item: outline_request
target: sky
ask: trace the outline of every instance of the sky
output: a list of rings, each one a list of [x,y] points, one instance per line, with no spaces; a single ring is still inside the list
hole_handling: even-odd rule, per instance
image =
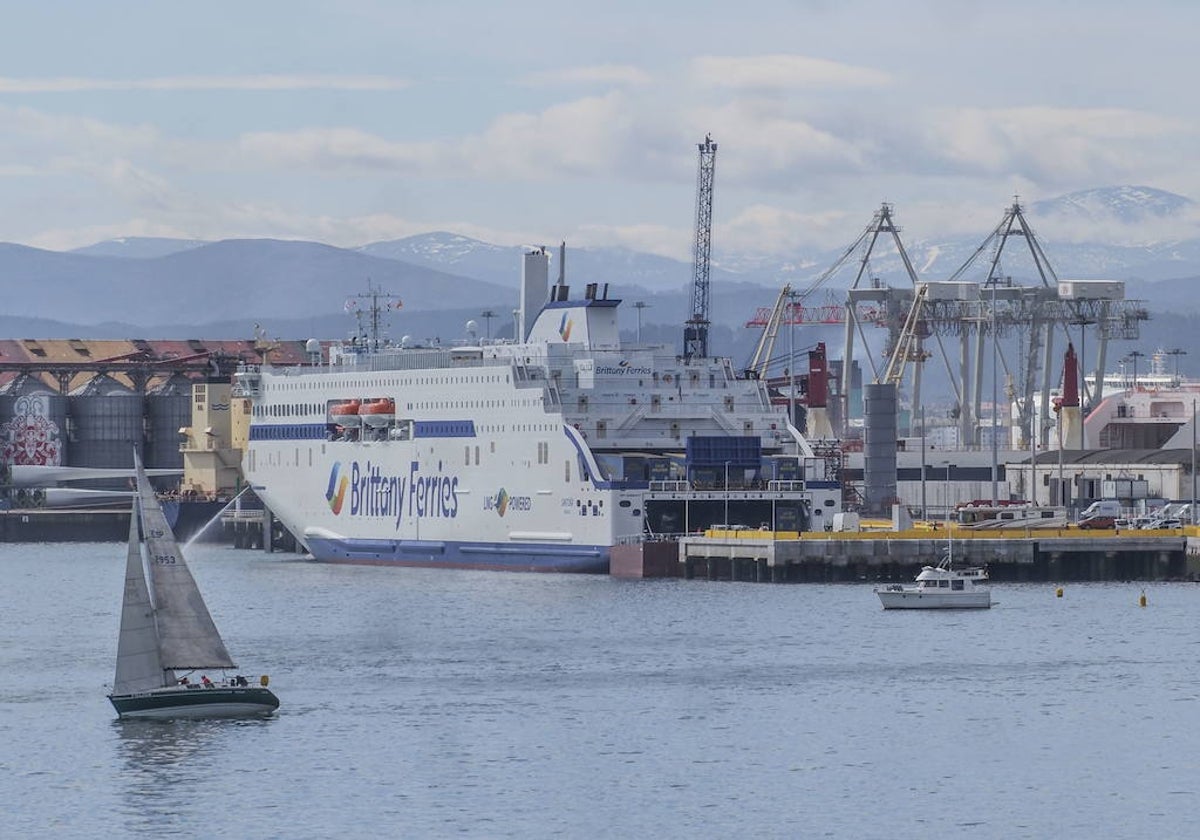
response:
[[[127,236],[306,239],[349,247],[443,229],[505,245],[566,241],[573,246],[615,245],[687,259],[694,234],[697,145],[709,133],[717,143],[713,249],[777,255],[852,243],[883,200],[891,203],[907,238],[990,232],[1015,196],[1027,202],[1094,187],[1137,183],[1200,199],[1200,123],[1195,90],[1200,4],[1189,1],[963,0],[793,0],[606,2],[375,0],[172,3],[0,2],[0,240],[59,250]],[[1152,235],[1196,236],[1200,231],[1193,216]]]

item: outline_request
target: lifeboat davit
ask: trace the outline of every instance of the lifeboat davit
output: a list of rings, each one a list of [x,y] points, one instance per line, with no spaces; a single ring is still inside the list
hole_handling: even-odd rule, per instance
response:
[[[365,402],[359,410],[359,414],[364,424],[373,427],[384,427],[391,423],[395,416],[395,404],[393,399],[378,399]]]
[[[349,426],[357,426],[361,423],[360,412],[361,404],[359,400],[352,400],[336,404],[330,406],[330,415],[333,422],[344,427]]]

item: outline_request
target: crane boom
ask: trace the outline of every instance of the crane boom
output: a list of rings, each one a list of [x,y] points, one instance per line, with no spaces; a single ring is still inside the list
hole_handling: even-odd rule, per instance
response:
[[[713,189],[717,144],[713,142],[710,135],[706,135],[704,143],[698,144],[699,156],[697,183],[696,214],[693,274],[693,295],[691,315],[684,325],[684,360],[708,357],[709,295]]]

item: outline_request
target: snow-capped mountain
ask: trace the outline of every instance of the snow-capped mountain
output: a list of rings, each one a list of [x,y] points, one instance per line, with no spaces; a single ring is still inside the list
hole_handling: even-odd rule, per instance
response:
[[[1146,186],[1118,186],[1085,190],[1030,204],[1029,212],[1036,217],[1067,217],[1091,221],[1105,221],[1114,220],[1127,224],[1136,224],[1179,216],[1195,207],[1195,202],[1183,196]]]
[[[506,312],[515,302],[523,247],[497,245],[442,231],[346,250],[316,243],[249,240],[203,243],[190,240],[135,238],[112,240],[63,254],[0,242],[0,274],[24,291],[10,302],[8,315],[30,318],[52,316],[69,323],[134,322],[146,328],[185,317],[197,324],[234,319],[252,323],[268,318],[292,318],[308,333],[307,320],[340,313],[345,294],[360,293],[367,279],[404,299],[401,329],[425,329],[434,315],[461,309],[454,318],[462,321],[487,307]],[[1184,197],[1140,187],[1115,187],[1078,193],[1026,207],[1026,215],[1059,279],[1125,279],[1129,298],[1144,300],[1153,312],[1200,312],[1200,235],[1196,205]],[[739,330],[758,308],[771,306],[785,282],[802,292],[833,265],[863,228],[857,227],[826,248],[783,255],[735,254],[715,249],[711,277],[712,322]],[[567,248],[566,281],[578,291],[585,283],[610,283],[610,296],[646,303],[645,323],[680,324],[691,304],[692,263],[622,248]],[[915,238],[908,228],[903,241],[921,280],[947,280],[978,249],[991,230],[972,236]],[[866,266],[865,280],[900,286],[909,282],[890,239],[883,238]],[[1040,282],[1023,239],[1010,240],[1001,261],[1003,272],[1022,285]],[[863,260],[855,253],[826,285],[832,294],[849,286]],[[1117,233],[1131,228],[1176,232],[1139,244],[1121,243]],[[1098,238],[1078,240],[1060,235],[1060,222],[1073,217]],[[963,279],[982,282],[991,254],[988,248]],[[550,246],[552,279],[558,272],[558,249]],[[630,326],[637,322],[637,310],[629,309]]]
[[[1024,211],[1057,275],[1064,279],[1118,279],[1149,282],[1200,275],[1200,214],[1196,204],[1186,197],[1144,186],[1118,186],[1082,191],[1027,205]],[[364,246],[361,251],[506,285],[515,284],[522,248],[507,248],[448,233],[432,233]],[[621,289],[636,287],[653,291],[674,291],[688,286],[693,272],[690,262],[614,248],[567,248],[568,282],[613,282]],[[781,255],[750,254],[724,250],[715,242],[711,276],[713,284],[741,282],[779,289],[785,282],[801,290],[832,266],[862,229],[847,230],[847,240],[824,249]],[[974,254],[991,230],[981,230],[977,236],[904,238],[905,247],[921,279],[940,280],[950,277]],[[889,239],[882,237],[867,267],[867,274],[893,285],[907,281],[903,265]],[[1038,281],[1025,243],[1009,240],[1001,267],[1019,283]],[[832,288],[844,288],[852,282],[858,263],[853,259],[828,282]],[[986,271],[985,260],[971,270]],[[976,279],[970,271],[963,279]]]
[[[518,281],[522,254],[532,247],[505,247],[446,232],[436,232],[365,245],[356,250],[368,255],[394,259],[514,287]],[[692,268],[689,263],[621,248],[578,248],[567,245],[566,262],[568,284],[578,285],[591,282],[619,284],[622,289],[633,287],[654,291],[677,290],[691,282]],[[551,278],[557,277],[559,248],[552,245],[540,246],[551,254]],[[722,271],[718,268],[713,271],[719,275]]]

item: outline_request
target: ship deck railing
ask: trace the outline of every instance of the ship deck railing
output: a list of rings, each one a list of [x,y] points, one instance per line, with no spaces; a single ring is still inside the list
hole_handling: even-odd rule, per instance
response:
[[[616,537],[614,543],[618,545],[634,545],[646,543],[665,542],[676,542],[689,535],[684,533],[681,532],[677,533],[646,533],[625,535]]]
[[[807,489],[809,483],[803,480],[760,480],[744,481],[723,485],[719,482],[695,482],[687,480],[651,480],[648,484],[649,491],[674,493],[693,492],[737,491],[801,492]]]

